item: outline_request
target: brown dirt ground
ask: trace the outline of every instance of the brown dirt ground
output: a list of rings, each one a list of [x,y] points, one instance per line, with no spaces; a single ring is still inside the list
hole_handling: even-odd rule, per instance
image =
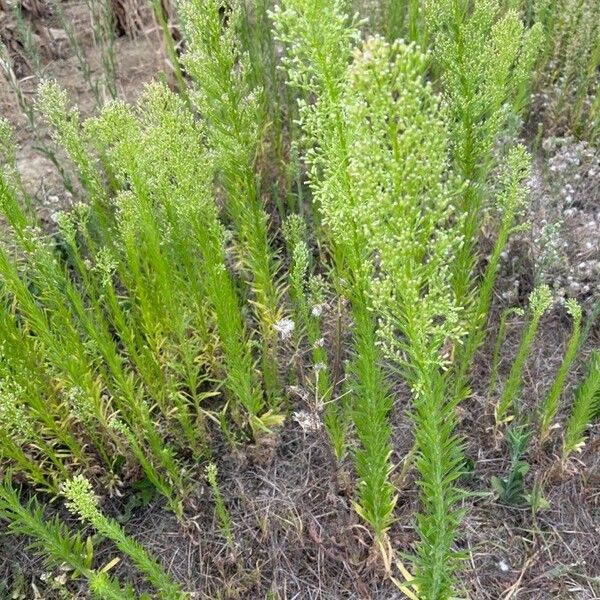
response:
[[[542,480],[550,508],[533,515],[529,509],[503,506],[490,494],[490,476],[504,474],[508,464],[507,447],[494,438],[491,427],[493,399],[487,396],[491,352],[501,309],[514,305],[524,306],[527,295],[539,278],[551,284],[558,297],[575,295],[589,312],[600,287],[598,272],[600,213],[598,152],[567,138],[547,138],[539,150],[531,185],[532,205],[527,216],[532,229],[515,237],[505,257],[486,342],[475,367],[473,395],[461,405],[459,434],[465,439],[466,454],[474,460],[474,472],[462,484],[476,494],[465,499],[466,515],[458,543],[468,554],[462,578],[467,594],[474,600],[536,600],[565,599],[590,600],[600,597],[600,430],[594,425],[584,452],[563,473],[556,470],[558,431],[548,448],[532,446],[527,458],[531,466],[526,485]],[[234,453],[214,432],[214,442],[223,496],[232,516],[236,551],[229,550],[215,521],[211,496],[199,472],[197,486],[186,502],[187,526],[183,527],[156,502],[135,510],[125,526],[129,533],[161,559],[168,570],[199,598],[340,600],[344,598],[403,599],[369,554],[370,536],[351,507],[351,491],[354,486],[351,461],[335,464],[322,429],[307,429],[301,418],[289,418],[280,433],[261,448],[243,448]],[[17,128],[19,167],[45,218],[72,200],[51,162],[32,148],[34,139],[7,84],[0,80],[0,110]],[[40,560],[27,553],[25,540],[0,537],[0,572],[19,598],[86,598],[73,582],[64,587],[60,572],[47,573]],[[544,397],[561,358],[569,333],[568,319],[560,303],[544,319],[525,376],[524,404],[532,408]],[[134,100],[142,84],[166,67],[159,36],[151,24],[137,39],[118,38],[119,94]],[[68,91],[85,116],[94,110],[93,99],[72,55],[59,39],[52,58],[44,61],[44,75],[56,78]],[[397,551],[409,554],[415,538],[413,524],[418,505],[417,490],[411,473],[402,478],[398,467],[399,500],[390,540]],[[399,383],[394,415],[395,461],[400,465],[410,449],[409,396]],[[87,13],[83,2],[64,3],[96,71],[100,64],[88,31]],[[505,376],[515,354],[521,330],[519,317],[510,321],[500,372]],[[582,373],[586,354],[600,343],[600,333],[594,327],[570,377],[566,400]],[[314,414],[315,409],[298,388],[289,394],[293,412]],[[125,579],[136,578],[126,558],[111,571]],[[123,501],[108,498],[104,510],[114,515],[124,512]],[[113,549],[103,542],[98,548],[98,565],[113,558]],[[30,97],[35,91],[35,78],[25,76],[21,83]],[[550,242],[546,239],[547,225],[564,222]],[[331,309],[329,319],[333,331],[336,317]],[[564,422],[564,401],[559,421]],[[50,17],[49,26],[60,28]]]

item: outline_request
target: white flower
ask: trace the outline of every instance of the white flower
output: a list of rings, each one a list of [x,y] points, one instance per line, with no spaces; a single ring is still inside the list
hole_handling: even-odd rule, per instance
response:
[[[311,431],[318,431],[321,427],[321,422],[318,415],[302,410],[293,413],[292,417],[300,426],[304,432]]]
[[[284,318],[274,324],[274,328],[280,335],[283,340],[288,339],[291,335],[295,328],[295,324],[294,321],[288,318]]]

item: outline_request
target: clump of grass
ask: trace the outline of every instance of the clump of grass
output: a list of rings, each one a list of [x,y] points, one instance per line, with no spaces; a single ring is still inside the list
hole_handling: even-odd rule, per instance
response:
[[[72,18],[66,13],[63,4],[57,0],[49,0],[50,5],[67,37],[70,48],[76,60],[76,64],[95,101],[96,107],[100,108],[108,97],[115,98],[117,93],[116,84],[116,62],[114,48],[114,30],[110,2],[106,0],[100,0],[94,3],[89,2],[92,31],[94,42],[100,49],[103,68],[100,72],[94,69],[80,41]]]

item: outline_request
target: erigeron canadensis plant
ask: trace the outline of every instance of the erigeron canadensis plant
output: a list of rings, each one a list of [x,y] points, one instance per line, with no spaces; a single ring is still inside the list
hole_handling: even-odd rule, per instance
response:
[[[264,208],[258,179],[254,169],[255,155],[264,120],[263,90],[254,87],[249,56],[241,50],[239,36],[240,22],[242,18],[241,2],[234,0],[222,14],[222,3],[217,0],[183,0],[179,6],[187,42],[187,48],[182,60],[195,85],[191,98],[205,124],[205,131],[217,168],[218,179],[226,193],[226,213],[233,223],[237,249],[236,256],[246,271],[253,294],[252,300],[260,327],[260,341],[262,345],[262,360],[261,365],[265,389],[273,409],[282,401],[277,362],[277,333],[274,326],[282,318],[280,306],[281,290],[277,280],[279,267],[269,241],[269,220]]]
[[[576,1],[572,0],[534,0],[532,10],[533,16],[546,30],[546,40],[543,46],[542,61],[537,82],[538,94],[546,113],[548,128],[566,127],[578,135],[594,140],[600,130],[600,97],[597,92],[599,82],[598,69],[600,62],[600,6],[593,0]]]
[[[487,388],[487,396],[488,401],[495,394],[498,380],[498,374],[500,365],[502,358],[502,350],[505,339],[508,326],[508,320],[511,315],[516,315],[523,317],[525,312],[520,308],[511,307],[503,310],[500,315],[500,320],[492,353],[490,377]]]
[[[378,38],[371,38],[355,53],[348,86],[343,98],[351,140],[348,169],[356,191],[357,222],[369,232],[366,239],[379,263],[372,292],[379,321],[379,336],[388,357],[396,363],[413,392],[413,415],[422,510],[417,517],[417,527],[420,537],[416,560],[416,584],[423,598],[448,598],[455,587],[454,573],[458,555],[452,547],[461,515],[457,505],[463,494],[454,486],[462,465],[460,444],[455,434],[455,401],[446,388],[447,348],[459,342],[463,334],[461,323],[462,307],[457,304],[452,285],[452,265],[461,247],[461,217],[453,212],[456,195],[463,189],[460,181],[449,175],[448,134],[438,99],[423,78],[427,57],[414,48],[398,42],[390,46]]]
[[[581,307],[575,299],[570,299],[565,303],[567,311],[573,322],[571,334],[568,341],[564,356],[558,371],[543,403],[540,409],[540,443],[543,443],[548,437],[554,419],[558,410],[560,399],[562,395],[568,374],[580,348],[580,344],[582,331],[581,323],[582,319],[582,311]]]
[[[41,488],[52,490],[56,487],[54,480],[67,473],[65,467],[61,461],[57,459],[53,450],[35,430],[35,421],[30,415],[24,400],[23,389],[14,384],[9,386],[8,380],[3,380],[0,386],[0,439],[2,459],[9,461],[33,482]],[[27,451],[30,446],[39,448],[49,456],[50,465],[39,463],[29,455]]]
[[[205,298],[212,299],[215,315],[227,384],[234,398],[234,413],[242,420],[249,419],[255,433],[276,422],[262,410],[263,399],[233,281],[225,265],[224,234],[211,191],[212,169],[195,123],[182,102],[160,85],[147,88],[137,113],[118,103],[109,105],[101,117],[88,122],[81,132],[77,113],[68,109],[65,95],[53,83],[42,86],[39,105],[56,129],[56,135],[75,164],[92,206],[57,218],[67,253],[66,262],[35,229],[37,222],[23,211],[22,185],[15,185],[12,174],[2,177],[2,207],[24,261],[13,261],[6,250],[0,251],[0,267],[9,301],[2,304],[13,335],[6,335],[5,345],[15,352],[11,371],[20,373],[42,353],[40,389],[53,397],[56,389],[77,390],[72,402],[68,392],[56,402],[70,416],[56,419],[70,426],[74,420],[84,426],[85,442],[58,436],[57,440],[70,442],[69,448],[80,463],[87,464],[81,447],[91,441],[105,468],[112,469],[115,448],[143,463],[149,477],[169,499],[172,507],[182,486],[181,470],[158,428],[165,422],[178,446],[202,451],[203,386],[207,373],[206,347],[212,343]],[[88,135],[111,170],[113,184],[125,187],[111,204],[95,159],[86,145]],[[43,411],[46,422],[55,420],[51,401]],[[199,270],[196,254],[200,251],[204,259]],[[27,325],[14,327],[14,315]],[[40,473],[36,472],[36,482],[42,484]],[[120,431],[112,423],[124,423]]]
[[[518,13],[512,9],[502,13],[498,0],[477,0],[471,3],[464,0],[427,1],[423,7],[427,32],[433,48],[433,70],[440,78],[450,117],[453,159],[459,171],[468,185],[458,205],[459,214],[464,214],[463,229],[464,242],[454,267],[454,285],[459,304],[473,299],[475,268],[477,261],[476,248],[485,201],[488,176],[494,164],[494,151],[501,133],[508,124],[511,114],[519,114],[523,107],[523,89],[527,89],[542,36],[542,28],[538,25],[525,29]],[[464,316],[467,321],[472,312],[466,311]]]
[[[588,363],[587,373],[575,391],[574,397],[563,435],[562,458],[564,463],[573,452],[581,451],[586,441],[585,433],[589,426],[600,413],[600,355],[599,351],[594,351]]]
[[[497,209],[499,213],[499,225],[494,245],[476,292],[467,328],[467,334],[459,355],[456,368],[456,384],[457,394],[462,393],[474,355],[485,339],[487,321],[496,279],[499,271],[501,258],[511,235],[524,227],[518,221],[527,205],[528,196],[525,183],[531,172],[531,159],[524,146],[519,144],[509,150],[499,177],[500,191],[497,198]]]
[[[21,112],[26,119],[29,129],[32,133],[36,150],[50,160],[60,174],[66,189],[73,192],[72,182],[62,165],[53,148],[47,142],[40,126],[39,117],[36,113],[34,103],[15,71],[15,66],[9,51],[4,43],[0,41],[0,70],[4,75],[5,79],[15,98]],[[31,46],[29,42],[30,26],[25,26],[23,19],[19,17],[18,22],[28,29],[20,28],[21,40],[28,57],[30,64],[35,66],[35,77],[40,78],[41,70],[37,68],[39,57],[37,53],[30,53]],[[16,7],[16,11],[20,14],[20,8]],[[5,144],[0,143],[0,148]]]
[[[285,59],[290,85],[316,97],[314,105],[300,99],[299,106],[305,143],[309,150],[306,157],[309,168],[309,183],[328,232],[331,251],[334,258],[337,277],[345,281],[344,290],[350,301],[353,324],[353,356],[349,368],[353,420],[361,446],[356,453],[356,467],[359,478],[357,511],[373,528],[376,543],[388,563],[391,559],[386,532],[391,524],[396,498],[389,477],[392,469],[389,412],[392,400],[381,364],[381,354],[377,338],[377,326],[371,298],[373,267],[366,236],[366,229],[359,219],[360,208],[356,202],[357,185],[348,170],[350,142],[345,121],[343,98],[349,75],[348,65],[352,54],[352,42],[358,39],[358,32],[343,11],[341,2],[326,0],[315,2],[292,0],[277,8],[273,14],[277,37],[286,44],[287,54]]]
[[[108,217],[107,212],[108,194],[104,188],[100,174],[81,133],[79,112],[77,108],[70,107],[67,94],[54,82],[46,80],[40,84],[36,101],[36,108],[51,128],[50,134],[57,145],[64,150],[75,167],[77,176],[86,193],[92,205],[92,216],[101,222],[93,223],[96,232],[102,228],[107,227]]]
[[[312,270],[311,258],[306,240],[307,234],[305,221],[298,215],[291,215],[283,225],[284,235],[291,258],[289,273],[289,293],[294,306],[298,335],[298,344],[301,345],[302,336],[306,336],[312,361],[312,372],[314,379],[311,384],[314,391],[317,409],[323,411],[323,417],[337,457],[341,459],[345,447],[343,423],[336,400],[332,399],[333,386],[330,377],[328,352],[326,348],[321,324],[323,299],[315,297],[309,288],[311,280],[308,273]]]
[[[86,306],[86,298],[80,292],[44,239],[32,229],[15,196],[7,193],[4,197],[3,207],[16,241],[27,258],[26,268],[21,273],[17,263],[9,260],[5,250],[0,251],[0,267],[6,288],[15,299],[19,316],[26,320],[28,336],[34,333],[47,354],[41,361],[54,371],[52,378],[58,376],[57,385],[80,390],[87,403],[87,416],[78,415],[107,468],[111,468],[114,459],[109,458],[116,440],[110,429],[108,422],[112,410],[120,410],[139,427],[143,426],[143,435],[153,447],[158,459],[162,456],[164,444],[137,393],[131,376],[106,325],[99,305]],[[104,387],[112,392],[113,402],[109,403],[100,390]],[[21,349],[21,355],[37,346],[26,344]],[[179,470],[166,464],[175,480]],[[13,371],[23,365],[16,356]],[[30,290],[27,281],[37,287],[37,295]],[[6,336],[5,343],[12,341],[15,337]],[[25,360],[31,361],[32,357],[26,356]],[[104,366],[97,365],[103,360]],[[52,385],[47,390],[52,393]]]
[[[85,309],[82,299],[53,254],[50,246],[37,227],[37,222],[22,210],[23,199],[17,191],[23,192],[22,186],[11,188],[4,171],[0,176],[0,206],[10,228],[4,248],[0,249],[0,272],[4,286],[3,319],[6,324],[2,331],[2,340],[10,376],[29,393],[23,396],[30,408],[29,414],[45,426],[42,431],[56,434],[55,440],[66,443],[71,454],[70,458],[86,463],[81,450],[82,444],[71,435],[66,436],[52,422],[63,420],[68,430],[72,424],[55,390],[77,388],[82,390],[95,408],[101,430],[106,426],[105,413],[98,383],[99,374],[95,365],[96,350],[82,340],[76,321],[80,320],[90,330],[94,329],[93,318]],[[86,428],[100,456],[107,458],[111,452],[104,441],[96,435],[97,425]],[[16,245],[17,251],[25,260],[16,260],[12,245]]]
[[[64,569],[66,564],[70,569],[72,577],[86,579],[93,597],[102,600],[134,600],[136,596],[131,586],[122,587],[119,582],[108,575],[105,566],[102,570],[93,568],[94,548],[91,536],[83,539],[81,534],[72,532],[58,515],[47,519],[45,508],[35,497],[23,504],[19,492],[13,485],[10,477],[6,476],[0,487],[0,518],[8,523],[5,532],[12,535],[26,535],[30,541],[30,549],[43,558],[47,566]]]
[[[461,496],[453,484],[460,472],[461,450],[454,433],[454,405],[451,397],[446,399],[443,348],[461,337],[460,308],[454,301],[449,267],[461,243],[460,218],[453,219],[452,196],[462,188],[454,178],[447,182],[448,152],[444,123],[436,115],[439,103],[423,80],[425,56],[400,42],[391,47],[377,37],[366,41],[355,53],[349,69],[351,42],[357,35],[336,2],[311,3],[289,2],[275,14],[278,36],[289,45],[287,62],[291,83],[316,94],[315,104],[301,104],[304,132],[314,142],[307,156],[314,197],[328,231],[338,272],[345,277],[354,321],[354,398],[353,421],[362,447],[357,452],[357,472],[360,478],[356,508],[375,531],[377,544],[385,545],[385,531],[390,524],[395,500],[389,479],[391,446],[388,415],[392,400],[390,393],[374,392],[371,383],[384,383],[378,339],[380,335],[387,353],[398,361],[415,394],[415,431],[424,510],[417,523],[421,539],[417,560],[417,585],[424,598],[447,598],[453,588],[456,557],[452,547],[460,513],[454,508]],[[371,317],[372,310],[381,315],[380,332]]]
[[[223,499],[220,489],[218,479],[218,470],[216,464],[210,462],[205,469],[205,475],[212,493],[213,498],[215,505],[215,513],[221,532],[231,551],[235,551],[235,544],[233,534],[232,519],[229,511]]]
[[[507,422],[514,416],[514,412],[519,410],[519,406],[524,367],[536,335],[541,317],[549,310],[553,303],[552,293],[549,287],[544,284],[534,289],[529,298],[529,307],[527,313],[527,319],[514,361],[500,397],[495,409],[495,419],[497,425]]]
[[[110,152],[110,161],[122,173],[123,185],[128,181],[134,193],[126,192],[122,236],[127,253],[127,264],[133,273],[138,273],[139,280],[131,283],[142,301],[141,291],[152,294],[147,301],[153,323],[163,323],[166,330],[177,324],[175,351],[183,346],[191,328],[200,336],[198,349],[190,354],[190,368],[198,361],[198,353],[209,341],[207,319],[212,319],[211,315],[205,316],[206,298],[214,317],[218,342],[223,357],[216,374],[225,379],[226,386],[235,399],[234,412],[239,420],[244,418],[240,409],[245,410],[255,433],[279,422],[279,418],[267,412],[259,378],[257,373],[234,279],[227,266],[225,241],[226,233],[220,220],[211,184],[214,166],[210,153],[200,144],[204,133],[183,102],[163,87],[151,89],[141,117],[144,134],[136,140],[135,132],[123,142],[115,138],[113,124],[124,117],[129,122],[123,107],[113,106],[117,113],[89,124],[89,131],[104,144],[103,152]],[[161,259],[163,264],[160,284],[165,286],[162,293],[155,280],[158,259],[166,243],[161,239],[166,235],[171,237],[170,254]],[[152,271],[143,265],[135,266],[140,246],[152,240],[153,247],[148,250]],[[146,216],[148,225],[136,231],[130,229],[139,219],[134,215]],[[199,266],[195,254],[199,252],[204,261]],[[149,236],[149,231],[154,231],[154,241]]]
[[[108,517],[101,512],[95,494],[89,481],[82,476],[78,476],[64,483],[62,492],[66,499],[67,508],[80,518],[82,522],[92,525],[97,532],[114,542],[121,552],[127,555],[155,588],[160,592],[160,596],[166,600],[182,600],[188,597],[155,559],[149,555],[145,549],[125,532],[118,522]]]

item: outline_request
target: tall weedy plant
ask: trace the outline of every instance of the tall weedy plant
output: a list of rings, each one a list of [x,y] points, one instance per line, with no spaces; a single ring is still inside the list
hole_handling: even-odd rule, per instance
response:
[[[313,105],[301,99],[299,106],[306,146],[310,149],[306,157],[310,169],[309,178],[315,201],[320,210],[328,232],[331,251],[334,258],[337,276],[345,282],[344,289],[350,301],[353,322],[353,355],[350,370],[353,420],[361,445],[356,455],[356,468],[360,480],[356,508],[373,529],[376,542],[385,556],[389,556],[386,533],[392,521],[395,496],[389,477],[391,470],[391,432],[388,415],[392,402],[387,382],[381,366],[381,352],[377,342],[377,324],[374,314],[371,294],[373,267],[365,230],[359,217],[361,208],[356,201],[357,188],[349,170],[349,151],[352,140],[346,127],[343,98],[349,75],[348,66],[352,53],[352,42],[358,39],[358,31],[342,10],[342,2],[326,0],[315,2],[292,0],[277,8],[273,15],[276,26],[276,36],[286,44],[287,52],[285,62],[291,86],[303,90],[305,96],[312,94],[317,98]]]
[[[533,7],[534,18],[541,23],[547,33],[542,56],[543,60],[540,70],[541,74],[538,78],[537,86],[544,95],[545,109],[549,128],[566,127],[578,135],[595,140],[600,130],[600,97],[597,92],[599,80],[598,69],[600,65],[600,5],[592,0],[560,0],[556,1],[544,0],[534,0]]]
[[[346,280],[354,324],[354,338],[353,421],[362,447],[357,452],[357,471],[361,479],[356,509],[374,529],[377,542],[382,545],[395,501],[389,479],[390,432],[388,414],[391,407],[390,393],[382,394],[373,384],[381,385],[386,379],[381,371],[380,340],[388,355],[398,362],[414,393],[414,415],[423,509],[417,525],[421,538],[417,560],[417,584],[424,598],[446,598],[452,593],[457,556],[452,547],[460,515],[455,506],[462,495],[455,487],[461,464],[460,446],[454,432],[454,400],[446,396],[446,379],[443,373],[445,347],[461,337],[460,312],[453,293],[450,265],[460,247],[462,219],[453,212],[452,198],[462,187],[452,178],[448,179],[448,138],[436,98],[423,79],[426,58],[414,49],[399,42],[391,46],[378,37],[368,40],[355,51],[350,65],[352,41],[356,36],[337,2],[288,2],[275,15],[279,36],[288,43],[290,82],[316,95],[315,105],[301,104],[304,131],[314,143],[307,156],[314,197],[328,232],[338,275]],[[373,322],[372,311],[380,317]]]
[[[89,203],[58,217],[60,248],[39,230],[35,216],[25,209],[28,199],[15,167],[14,152],[6,151],[7,166],[0,173],[0,207],[10,229],[0,252],[2,347],[2,456],[29,476],[35,484],[55,492],[59,480],[68,478],[77,467],[101,464],[103,476],[118,486],[122,457],[141,466],[146,476],[167,499],[175,512],[181,513],[180,497],[185,477],[175,454],[190,448],[198,457],[205,451],[203,399],[215,392],[206,392],[204,385],[209,376],[224,380],[234,417],[241,426],[250,425],[255,434],[280,420],[267,411],[233,277],[227,267],[224,231],[213,194],[214,165],[201,141],[206,137],[183,101],[160,84],[147,87],[136,110],[116,101],[107,106],[100,117],[87,121],[82,130],[77,112],[68,108],[66,96],[52,83],[41,86],[39,106],[55,130],[55,134],[74,164]],[[113,201],[105,186],[100,164],[107,173],[116,196]],[[99,161],[89,148],[90,141],[98,153]]]
[[[212,187],[214,165],[207,150],[201,143],[204,133],[183,102],[161,85],[149,89],[140,117],[141,130],[124,105],[114,104],[99,120],[90,122],[88,129],[102,152],[121,178],[121,186],[131,188],[120,195],[121,235],[127,269],[121,274],[135,292],[144,329],[152,337],[157,330],[164,333],[153,342],[154,354],[162,352],[164,334],[172,340],[171,351],[176,354],[181,351],[190,352],[183,364],[188,365],[192,379],[189,383],[192,395],[202,378],[194,374],[202,348],[210,343],[208,323],[213,317],[222,360],[215,374],[223,379],[234,400],[233,409],[238,420],[245,420],[244,411],[255,433],[267,426],[263,393],[257,373],[234,279],[227,267],[225,230],[220,221]],[[190,346],[190,336],[199,336],[197,347]],[[129,136],[114,135],[125,127],[129,129]],[[204,315],[207,300],[212,314]],[[148,249],[139,259],[139,247]],[[198,265],[198,253],[203,259]]]
[[[499,401],[495,409],[495,417],[497,425],[503,423],[510,417],[515,416],[510,414],[513,409],[518,410],[519,406],[524,368],[538,329],[541,317],[552,306],[553,300],[550,288],[546,285],[542,285],[532,291],[529,300],[529,306],[527,322],[523,332],[516,356],[505,384]]]
[[[455,405],[458,399],[448,393],[444,371],[448,358],[445,352],[462,337],[461,311],[454,294],[451,274],[452,264],[461,248],[461,216],[455,213],[456,194],[463,189],[459,181],[449,175],[448,136],[439,101],[423,78],[427,58],[412,47],[399,42],[390,46],[377,37],[366,41],[354,58],[344,100],[352,144],[349,150],[349,171],[356,188],[356,205],[360,211],[360,224],[368,230],[367,240],[379,265],[373,287],[374,304],[380,319],[379,336],[388,357],[397,364],[413,392],[413,416],[422,511],[417,517],[417,529],[420,536],[416,560],[416,584],[423,598],[447,598],[453,593],[458,555],[453,546],[461,513],[457,507],[462,494],[455,485],[461,471],[462,453],[454,430],[456,424]]]
[[[426,2],[423,9],[427,32],[433,48],[433,71],[440,79],[450,116],[453,159],[467,186],[458,204],[459,212],[464,215],[463,226],[464,242],[453,268],[454,288],[459,304],[477,304],[474,281],[477,258],[476,247],[484,209],[488,176],[494,164],[494,151],[501,133],[508,124],[511,116],[522,111],[525,94],[542,35],[541,26],[525,29],[516,11],[510,9],[502,14],[498,0],[444,0]],[[480,327],[485,326],[485,315],[473,314],[470,310],[465,312],[465,318],[476,319]]]
[[[582,316],[582,311],[581,307],[577,301],[573,299],[569,299],[566,303],[567,311],[571,317],[573,322],[573,326],[571,335],[568,341],[566,350],[561,364],[550,389],[540,409],[540,442],[544,442],[548,437],[552,423],[557,413],[560,399],[572,364],[577,355],[581,345],[581,338],[582,330],[581,326]]]
[[[581,451],[586,441],[585,433],[591,423],[600,413],[600,355],[599,351],[594,351],[589,361],[587,373],[575,392],[570,414],[566,424],[563,438],[562,457],[564,462],[574,451]]]
[[[118,522],[105,516],[100,510],[91,485],[83,476],[78,476],[64,483],[63,492],[67,500],[67,507],[83,521],[90,524],[101,534],[115,543],[120,550],[130,557],[138,569],[145,575],[148,580],[160,593],[160,597],[166,600],[182,600],[187,597],[178,584],[174,583],[164,569],[155,559],[150,556],[142,546],[126,534]]]
[[[523,227],[517,222],[527,203],[527,189],[525,183],[529,176],[531,167],[529,154],[521,144],[510,149],[500,175],[501,190],[497,199],[497,209],[499,213],[499,226],[493,249],[478,286],[471,308],[471,317],[467,325],[467,333],[456,364],[456,394],[462,393],[474,355],[485,339],[487,319],[497,276],[499,271],[501,257],[511,235]]]
[[[91,538],[82,539],[80,533],[74,533],[62,522],[58,516],[48,519],[43,506],[34,498],[24,504],[21,499],[18,491],[13,487],[9,477],[5,477],[0,489],[0,518],[8,522],[6,530],[8,534],[27,536],[31,541],[30,548],[43,557],[47,565],[54,568],[62,568],[66,565],[73,569],[72,576],[86,578],[93,597],[103,600],[134,600],[136,596],[131,586],[123,587],[114,579],[110,578],[106,572],[93,568],[94,549]]]
[[[310,284],[311,258],[307,242],[307,229],[305,221],[298,215],[291,215],[284,224],[284,235],[291,257],[291,262],[289,272],[289,291],[294,308],[299,331],[305,334],[310,348],[315,376],[314,386],[320,403],[324,405],[329,401],[332,389],[328,367],[328,352],[325,346],[320,321],[321,305],[312,303],[313,299],[309,289]]]
[[[226,212],[233,224],[237,247],[236,257],[247,272],[253,294],[252,300],[260,327],[262,347],[262,371],[266,392],[274,408],[281,400],[277,364],[277,333],[274,326],[280,319],[280,290],[277,280],[278,265],[269,241],[268,218],[263,205],[259,183],[254,168],[254,161],[264,119],[263,90],[254,87],[249,56],[241,51],[238,35],[242,13],[240,2],[236,0],[222,15],[222,3],[217,0],[183,0],[179,6],[188,45],[182,61],[196,86],[191,96],[205,123],[205,131],[216,162],[218,178],[226,193]]]

